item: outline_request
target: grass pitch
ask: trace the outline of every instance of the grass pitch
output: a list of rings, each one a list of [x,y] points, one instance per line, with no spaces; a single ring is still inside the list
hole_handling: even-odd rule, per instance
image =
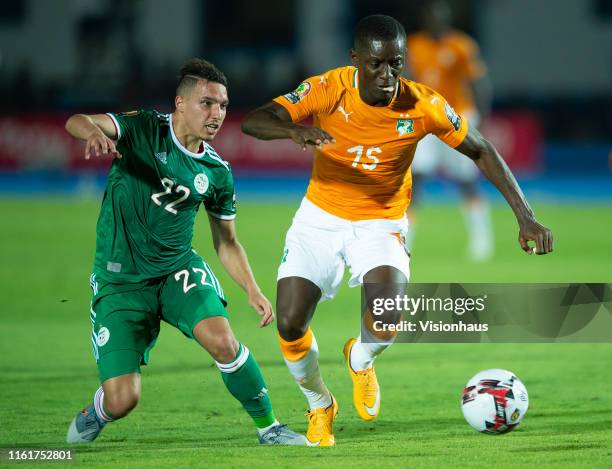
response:
[[[343,286],[336,300],[320,305],[313,326],[320,347],[322,374],[341,405],[335,426],[336,448],[259,448],[251,421],[225,389],[211,358],[170,326],[163,327],[160,338],[143,373],[143,400],[129,418],[108,426],[96,443],[75,448],[77,466],[169,466],[278,467],[477,466],[612,466],[612,344],[396,344],[376,364],[382,391],[382,410],[377,422],[361,422],[352,407],[352,391],[341,353],[345,339],[358,333],[359,292]],[[67,427],[74,414],[90,401],[98,381],[90,345],[88,280],[94,251],[95,221],[100,203],[58,199],[1,200],[0,287],[2,302],[0,317],[0,447],[63,447]],[[535,206],[539,219],[555,232],[555,254],[542,257],[524,255],[517,244],[517,228],[509,208],[495,207],[496,255],[491,263],[476,265],[464,260],[466,235],[457,207],[433,206],[421,208],[412,261],[412,282],[611,282],[612,208],[605,206]],[[213,254],[205,216],[199,216],[194,246],[214,267],[229,298],[232,325],[240,341],[246,342],[261,364],[278,417],[298,431],[305,431],[305,402],[282,362],[274,328],[258,329],[256,315],[248,308],[245,298],[220,267]],[[530,409],[524,422],[513,433],[495,437],[475,433],[463,420],[458,400],[464,383],[479,370],[493,367],[510,368],[524,381],[530,394]],[[237,220],[239,233],[262,289],[273,301],[276,269],[282,253],[283,238],[297,204],[244,203]]]

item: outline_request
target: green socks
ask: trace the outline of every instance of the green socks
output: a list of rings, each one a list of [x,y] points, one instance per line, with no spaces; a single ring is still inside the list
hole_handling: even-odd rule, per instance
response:
[[[233,362],[226,364],[216,363],[220,371],[224,383],[229,391],[241,404],[254,421],[257,428],[265,428],[270,426],[276,422],[276,420],[266,386],[259,367],[253,356],[245,345],[240,344],[238,353]]]

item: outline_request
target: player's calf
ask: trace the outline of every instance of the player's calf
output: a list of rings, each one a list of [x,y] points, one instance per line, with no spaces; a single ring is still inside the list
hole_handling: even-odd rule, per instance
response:
[[[253,420],[257,429],[260,444],[299,445],[306,445],[305,437],[294,432],[279,423],[275,416],[267,387],[259,367],[254,357],[246,346],[237,342],[226,318],[222,316],[214,316],[202,320],[193,328],[193,334],[196,339],[213,357],[220,372],[223,381],[230,394],[240,402],[244,409]]]
[[[127,416],[138,404],[140,397],[134,390],[128,389],[122,389],[113,394],[110,393],[105,396],[104,403],[104,407],[108,413],[108,415],[112,415],[115,420]]]
[[[265,444],[296,445],[305,445],[306,441],[304,436],[297,434],[278,422],[274,413],[266,384],[256,361],[246,346],[239,344],[239,350],[234,360],[228,363],[216,363],[224,383],[229,392],[240,402],[255,424],[259,438],[260,443]]]
[[[136,406],[140,400],[141,388],[140,374],[136,373],[130,373],[108,379],[103,382],[103,391],[101,394],[98,405],[98,411],[104,412],[115,420],[127,416]]]

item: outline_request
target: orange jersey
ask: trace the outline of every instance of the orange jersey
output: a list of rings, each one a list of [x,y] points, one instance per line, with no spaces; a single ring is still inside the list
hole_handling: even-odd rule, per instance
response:
[[[320,150],[315,148],[312,173],[306,196],[314,204],[332,214],[348,220],[397,219],[403,217],[410,201],[412,182],[410,168],[418,141],[428,133],[433,133],[450,146],[455,147],[461,143],[467,134],[468,126],[466,119],[456,113],[443,97],[426,86],[401,78],[393,100],[385,107],[370,106],[363,102],[359,94],[356,67],[343,67],[306,80],[294,91],[273,100],[287,109],[294,123],[313,115],[313,125],[323,129],[336,139],[336,144],[326,144]]]
[[[452,30],[438,40],[422,32],[415,33],[409,36],[407,42],[407,61],[414,79],[431,87],[444,96],[453,107],[460,113],[468,113],[475,109],[473,96],[469,82],[486,74],[486,68],[484,64],[479,58],[479,49],[475,41],[463,32]]]

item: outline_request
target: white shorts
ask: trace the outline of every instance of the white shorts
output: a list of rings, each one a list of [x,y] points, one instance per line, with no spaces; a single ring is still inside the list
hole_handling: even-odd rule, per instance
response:
[[[430,176],[440,169],[448,177],[460,182],[472,182],[478,179],[479,175],[479,170],[475,164],[471,159],[445,144],[434,135],[431,134],[426,136],[418,143],[411,169],[413,174]],[[473,116],[469,121],[469,125],[477,125],[479,120]]]
[[[345,266],[349,267],[351,275],[349,282],[350,288],[361,284],[366,273],[379,266],[392,266],[401,271],[408,281],[410,275],[409,258],[404,242],[408,227],[407,217],[396,220],[377,219],[358,221],[350,221],[330,214],[304,198],[295,216],[286,237],[284,255],[278,271],[277,279],[292,277],[300,277],[309,280],[319,287],[322,293],[321,301],[334,298],[344,276]]]

